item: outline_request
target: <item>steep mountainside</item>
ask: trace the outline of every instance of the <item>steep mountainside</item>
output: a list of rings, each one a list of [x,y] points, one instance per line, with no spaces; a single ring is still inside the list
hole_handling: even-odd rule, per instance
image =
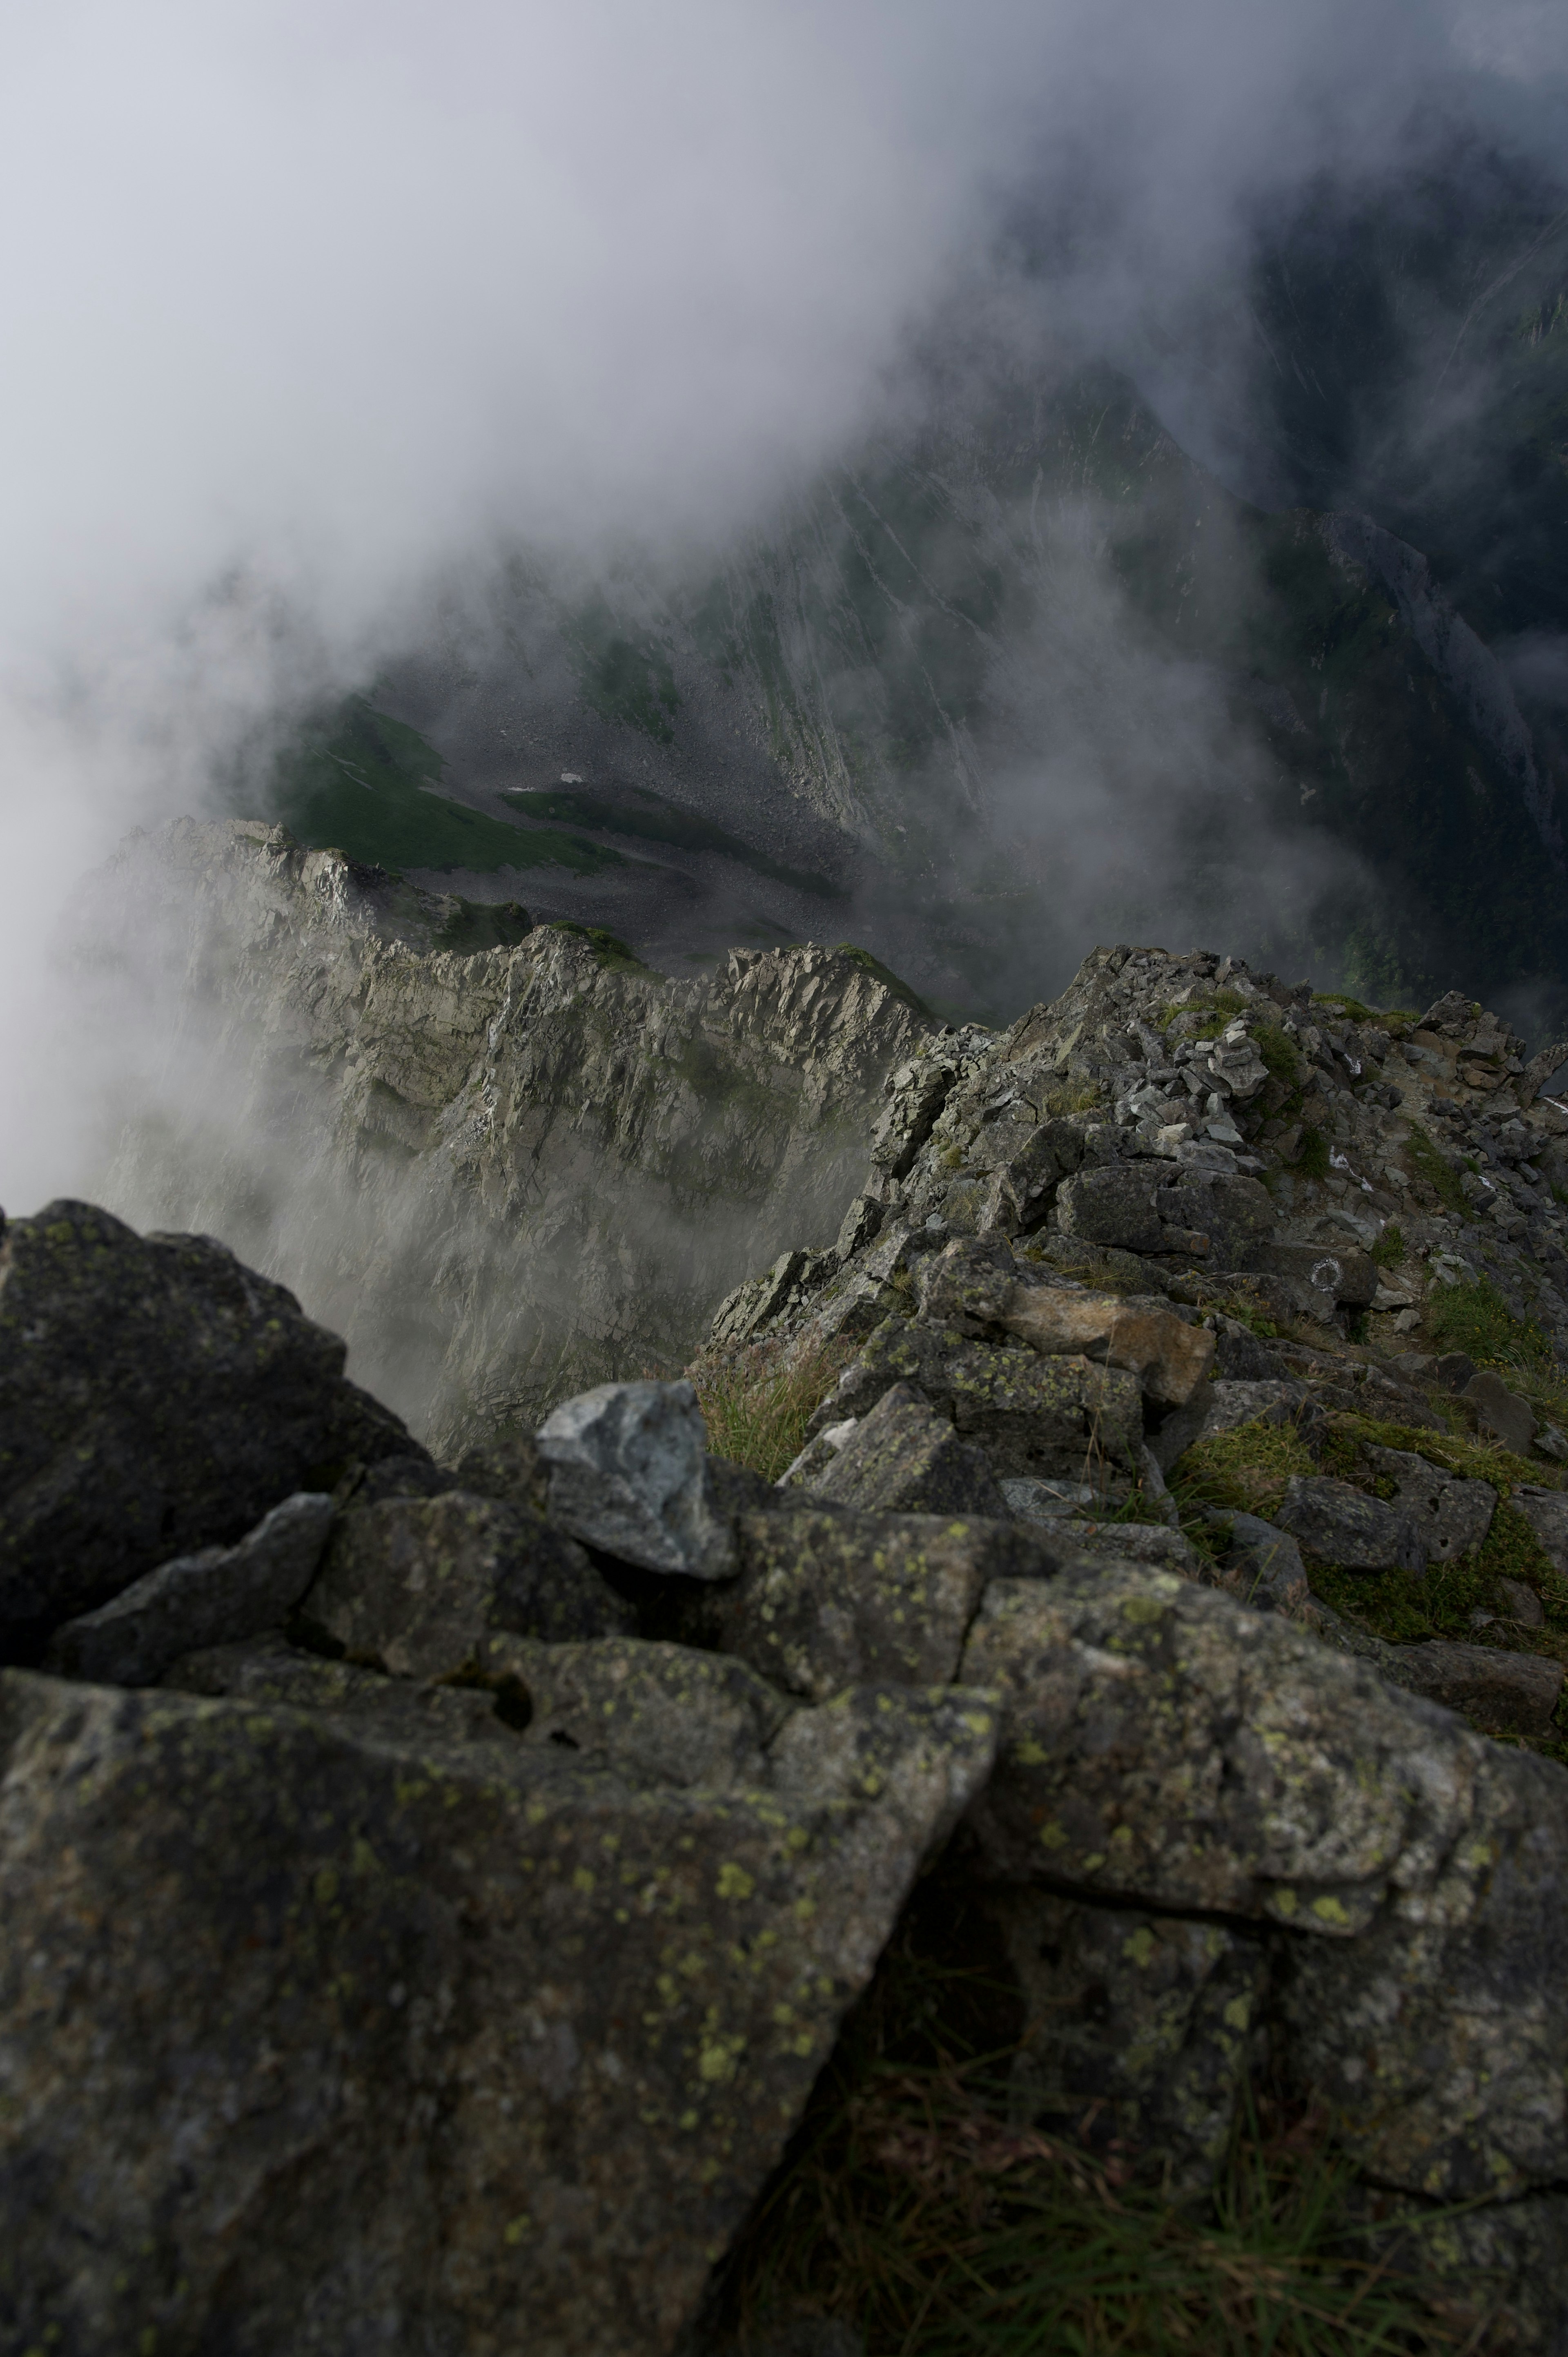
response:
[[[448,1438],[522,1415],[598,1379],[679,1368],[722,1295],[757,1256],[801,1233],[827,1244],[854,1189],[865,1125],[884,1075],[926,1035],[929,1021],[900,985],[856,951],[736,952],[718,974],[676,984],[646,970],[612,937],[569,925],[530,927],[521,909],[439,899],[256,824],[204,827],[187,822],[132,843],[100,879],[81,918],[105,1023],[154,1044],[145,1065],[126,1064],[124,1129],[103,1186],[116,1208],[155,1225],[211,1230],[289,1281],[350,1340],[357,1371],[424,1429]]]

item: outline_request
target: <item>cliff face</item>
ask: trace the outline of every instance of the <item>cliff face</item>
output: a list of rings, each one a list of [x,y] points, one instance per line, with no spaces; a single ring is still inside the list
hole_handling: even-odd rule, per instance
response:
[[[102,1187],[113,1206],[146,1224],[219,1232],[245,1256],[287,1276],[312,1311],[349,1337],[355,1370],[430,1436],[447,1442],[519,1417],[533,1424],[552,1400],[605,1379],[679,1367],[722,1296],[756,1260],[799,1240],[829,1244],[854,1189],[882,1081],[929,1031],[923,1016],[854,953],[814,948],[733,954],[720,973],[682,983],[649,973],[607,936],[528,924],[525,914],[425,893],[255,823],[181,823],[130,844],[100,878],[84,920],[109,1017],[132,998],[158,1040],[156,1069],[138,1077]]]

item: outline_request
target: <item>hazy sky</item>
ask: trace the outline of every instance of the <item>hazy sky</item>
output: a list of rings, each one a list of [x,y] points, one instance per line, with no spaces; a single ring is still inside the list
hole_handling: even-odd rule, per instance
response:
[[[133,822],[195,806],[210,756],[280,697],[361,676],[440,569],[519,533],[584,543],[607,533],[704,536],[745,519],[896,402],[905,339],[962,284],[1006,270],[996,239],[1026,191],[1036,218],[1065,223],[1074,270],[1047,300],[1106,335],[1240,260],[1259,199],[1326,170],[1350,182],[1393,168],[1446,109],[1550,141],[1568,58],[1568,9],[1538,0],[56,0],[46,9],[7,11],[0,41],[0,392],[7,460],[0,480],[0,845],[9,886],[0,994],[23,1005],[45,926],[70,878]]]

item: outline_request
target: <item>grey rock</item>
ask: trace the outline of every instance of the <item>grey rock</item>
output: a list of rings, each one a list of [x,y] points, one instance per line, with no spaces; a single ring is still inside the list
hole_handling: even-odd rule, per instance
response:
[[[1487,1369],[1474,1375],[1466,1383],[1460,1395],[1474,1405],[1480,1431],[1494,1436],[1505,1448],[1519,1456],[1528,1458],[1536,1429],[1536,1418],[1530,1404],[1509,1390],[1496,1372]]]
[[[452,1469],[452,1485],[482,1496],[497,1499],[535,1513],[543,1513],[548,1506],[550,1469],[535,1439],[529,1434],[515,1431],[496,1435],[466,1451]]]
[[[1211,1521],[1229,1524],[1230,1543],[1222,1558],[1219,1583],[1252,1609],[1300,1616],[1310,1597],[1310,1584],[1296,1540],[1287,1532],[1255,1515],[1240,1512],[1226,1516],[1212,1514]]]
[[[1281,1279],[1304,1313],[1331,1324],[1333,1309],[1339,1306],[1369,1308],[1376,1296],[1379,1271],[1368,1254],[1359,1249],[1287,1242],[1275,1242],[1257,1245],[1249,1256],[1248,1266]]]
[[[1209,1384],[1200,1423],[1194,1437],[1195,1443],[1255,1422],[1273,1426],[1294,1424],[1309,1433],[1321,1423],[1306,1385],[1293,1377],[1273,1380],[1253,1381],[1219,1380]]]
[[[1522,1581],[1508,1578],[1498,1578],[1497,1587],[1507,1615],[1521,1626],[1538,1628],[1544,1626],[1544,1612],[1541,1598],[1534,1589]]]
[[[478,1743],[402,1731],[397,1717],[78,1686],[16,1672],[0,1678],[0,2218],[9,2340],[87,2350],[221,2348],[238,2357],[339,2357],[373,2348],[393,2357],[525,2345],[542,2357],[660,2357],[698,2308],[710,2269],[772,2169],[920,1867],[989,1770],[995,1720],[983,1696],[878,1691],[788,1717],[741,1780],[685,1785],[650,1778],[635,1726],[625,1761],[496,1733]],[[351,1676],[408,1709],[418,1691],[360,1670]]]
[[[1056,1525],[1072,1515],[1078,1506],[1094,1506],[1100,1494],[1091,1484],[1029,1477],[1007,1477],[999,1482],[1008,1513],[1015,1520]]]
[[[1164,1241],[1163,1222],[1154,1202],[1161,1171],[1144,1161],[1082,1171],[1062,1182],[1057,1196],[1058,1219],[1064,1232],[1088,1242],[1143,1253],[1159,1252]]]
[[[1496,1491],[1487,1482],[1457,1477],[1412,1452],[1392,1450],[1371,1445],[1363,1451],[1375,1472],[1395,1482],[1392,1504],[1413,1518],[1424,1540],[1429,1562],[1447,1562],[1477,1550],[1487,1537],[1498,1501]]]
[[[1524,1517],[1558,1574],[1568,1577],[1568,1492],[1534,1484],[1518,1483],[1513,1486],[1509,1503]]]
[[[1462,1351],[1440,1354],[1431,1363],[1434,1380],[1454,1393],[1462,1394],[1477,1371],[1473,1361]]]
[[[1381,2181],[1455,2200],[1557,2184],[1568,2165],[1568,1994],[1541,1963],[1568,1940],[1568,1777],[1552,1762],[1491,1743],[1418,1696],[1390,1687],[1369,1663],[1336,1654],[1279,1616],[1250,1613],[1230,1598],[1158,1573],[1105,1566],[988,1587],[963,1652],[961,1675],[999,1694],[1004,1725],[997,1770],[968,1819],[989,1878],[1126,1906],[1289,1925],[1273,1989],[1285,2067],[1325,2093],[1350,2151]]]
[[[1416,1517],[1340,1481],[1316,1476],[1291,1476],[1276,1519],[1278,1526],[1293,1534],[1304,1550],[1340,1567],[1372,1570],[1397,1569],[1423,1571],[1427,1561],[1427,1542]]]
[[[857,1422],[809,1484],[814,1495],[871,1511],[1006,1517],[1007,1508],[984,1454],[906,1384],[897,1384],[885,1394],[865,1418]]]
[[[50,1641],[43,1665],[58,1674],[128,1686],[153,1684],[175,1658],[192,1650],[248,1639],[285,1620],[314,1578],[334,1517],[333,1499],[326,1493],[298,1492],[274,1508],[234,1548],[204,1550],[174,1560],[145,1576],[97,1611],[64,1624]]]
[[[703,1476],[707,1437],[691,1383],[641,1382],[604,1384],[555,1409],[538,1433],[537,1446],[550,1471],[550,1513],[575,1536],[629,1564],[703,1579],[723,1577],[733,1566],[727,1528],[710,1510]]]
[[[272,1507],[327,1469],[415,1449],[402,1424],[343,1379],[344,1343],[305,1318],[291,1293],[252,1272],[221,1245],[199,1236],[145,1236],[89,1204],[58,1201],[33,1219],[12,1219],[0,1240],[0,1652],[35,1647],[59,1623],[95,1609],[156,1566],[209,1545],[231,1545]]]
[[[738,1657],[784,1692],[822,1702],[853,1685],[892,1682],[927,1688],[954,1676],[966,1632],[988,1582],[1051,1577],[1069,1544],[1008,1522],[920,1514],[873,1515],[819,1501],[736,1517],[739,1575],[731,1582],[693,1592],[685,1629],[693,1641]]]
[[[631,1627],[631,1609],[610,1589],[578,1545],[542,1520],[499,1501],[456,1491],[432,1500],[391,1500],[341,1517],[321,1569],[300,1609],[308,1630],[356,1660],[399,1676],[429,1678],[453,1675],[475,1662],[488,1635],[500,1630],[561,1641],[619,1634]]]
[[[1384,1663],[1385,1674],[1405,1688],[1459,1713],[1483,1732],[1544,1741],[1552,1738],[1565,1674],[1562,1663],[1537,1655],[1509,1652],[1494,1647],[1436,1640],[1389,1648],[1393,1660]]]
[[[1203,1577],[1205,1561],[1182,1533],[1165,1524],[1131,1522],[1098,1522],[1084,1519],[1081,1512],[1065,1526],[1057,1525],[1060,1544],[1078,1553],[1109,1557],[1116,1561],[1151,1565],[1193,1580]]]
[[[1060,2136],[1081,2128],[1092,2147],[1116,2141],[1175,2194],[1208,2191],[1230,2139],[1238,2093],[1256,2049],[1255,2021],[1268,1981],[1269,1955],[1262,1940],[1217,1924],[1142,1914],[1134,1909],[1090,1907],[1062,1895],[1014,1887],[989,1897],[1024,2001],[1027,2028],[1010,2072],[1010,2113]]]

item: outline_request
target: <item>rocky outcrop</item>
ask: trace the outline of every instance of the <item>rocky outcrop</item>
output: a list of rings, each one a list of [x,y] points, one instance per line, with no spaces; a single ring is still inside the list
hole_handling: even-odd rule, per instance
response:
[[[511,1423],[531,1430],[559,1398],[625,1374],[679,1372],[728,1286],[786,1243],[831,1245],[854,1190],[880,1083],[930,1028],[865,959],[823,949],[734,952],[718,973],[676,983],[643,969],[619,943],[580,926],[542,926],[466,954],[464,904],[439,899],[256,823],[180,823],[127,845],[85,900],[77,920],[85,970],[114,1022],[130,1000],[158,1041],[156,1067],[136,1082],[102,1190],[133,1219],[156,1225],[214,1229],[259,1266],[286,1269],[295,1290],[349,1341],[357,1369],[424,1435],[453,1447]]]

